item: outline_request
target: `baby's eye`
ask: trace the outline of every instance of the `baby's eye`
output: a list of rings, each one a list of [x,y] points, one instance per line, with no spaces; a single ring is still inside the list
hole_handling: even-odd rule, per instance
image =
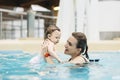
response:
[[[70,46],[73,46],[71,45],[73,44],[69,43]]]
[[[67,42],[69,46],[72,46],[72,43],[68,41]]]

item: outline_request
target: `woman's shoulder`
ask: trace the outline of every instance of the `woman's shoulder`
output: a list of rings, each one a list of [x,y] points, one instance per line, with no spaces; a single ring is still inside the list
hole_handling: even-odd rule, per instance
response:
[[[89,62],[88,61],[88,59],[83,56],[79,56],[69,62],[77,64],[79,63],[80,64]]]

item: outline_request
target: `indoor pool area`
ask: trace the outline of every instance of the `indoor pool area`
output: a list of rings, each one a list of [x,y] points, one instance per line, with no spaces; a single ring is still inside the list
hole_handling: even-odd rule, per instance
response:
[[[120,0],[0,0],[0,80],[120,80]],[[54,64],[48,64],[50,63],[56,63]]]
[[[115,51],[97,52],[89,52],[90,59],[93,61],[88,64],[84,64],[86,65],[82,67],[67,63],[57,63],[53,65],[48,64],[41,60],[39,64],[30,64],[29,62],[32,57],[36,56],[36,54],[33,55],[33,54],[22,52],[24,51],[19,50],[7,51],[2,51],[4,50],[0,51],[0,80],[120,80],[120,68],[119,70],[120,64],[119,65],[120,59],[120,53],[119,51]],[[69,56],[67,56],[61,53],[59,56],[64,60],[68,60]],[[98,60],[99,58],[99,61],[94,61],[97,60]]]

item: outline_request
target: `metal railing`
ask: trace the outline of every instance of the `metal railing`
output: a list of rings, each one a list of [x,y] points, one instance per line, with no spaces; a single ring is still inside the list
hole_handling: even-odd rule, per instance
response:
[[[29,37],[27,35],[28,30],[27,27],[28,29],[27,24],[27,12],[17,12],[12,10],[0,9],[0,39],[16,39],[21,38],[25,38]],[[47,26],[47,25],[55,23],[56,19],[56,17],[47,15],[40,14],[36,13],[35,16],[35,20],[34,33],[34,37],[41,38],[45,37],[44,36],[44,31]]]

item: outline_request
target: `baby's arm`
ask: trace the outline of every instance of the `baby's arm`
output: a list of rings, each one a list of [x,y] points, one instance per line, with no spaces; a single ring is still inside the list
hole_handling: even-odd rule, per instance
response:
[[[51,58],[50,56],[49,56],[45,58],[46,62],[50,64],[54,64],[54,63]]]
[[[48,51],[51,56],[55,58],[60,62],[63,62],[61,60],[54,50],[54,45],[53,44],[49,44],[48,47]]]

